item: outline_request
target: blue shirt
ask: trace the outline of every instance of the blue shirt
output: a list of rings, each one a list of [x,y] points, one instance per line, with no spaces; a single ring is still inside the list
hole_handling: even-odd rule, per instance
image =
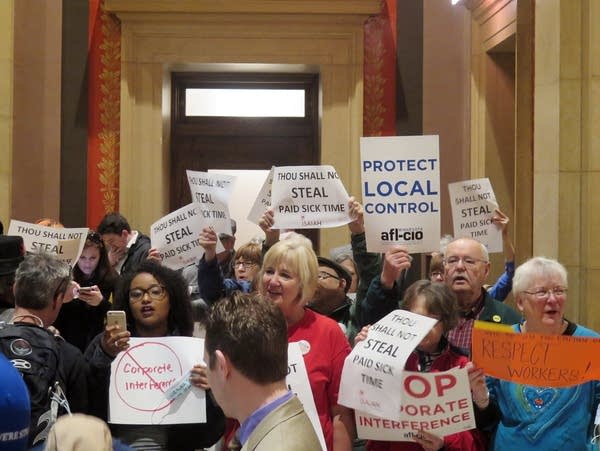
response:
[[[241,425],[239,431],[239,439],[242,446],[246,442],[259,423],[270,413],[278,407],[288,401],[295,395],[289,390],[287,393],[263,406],[258,409],[249,416]]]

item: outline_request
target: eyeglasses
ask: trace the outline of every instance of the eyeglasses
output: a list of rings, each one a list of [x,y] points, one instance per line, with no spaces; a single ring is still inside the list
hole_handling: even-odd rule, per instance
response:
[[[138,302],[142,300],[147,293],[149,298],[155,301],[162,301],[165,297],[166,291],[164,287],[160,285],[153,285],[146,289],[136,288],[129,291],[129,300],[134,303]]]
[[[430,275],[432,277],[437,277],[435,278],[443,277],[444,273],[440,271],[432,271]]]
[[[328,273],[323,271],[319,271],[321,272],[318,272],[318,279],[321,280],[325,280],[331,278],[338,280],[340,280],[340,277]]]
[[[522,291],[525,293],[534,296],[539,300],[548,300],[553,293],[555,297],[560,297],[564,296],[567,292],[567,287],[560,287],[548,288],[550,289],[541,288],[534,291]]]
[[[469,257],[464,257],[452,256],[444,259],[444,264],[450,267],[454,267],[458,265],[462,261],[465,267],[471,268],[475,267],[477,263],[481,262],[484,263],[488,263],[486,260]]]
[[[252,262],[250,262],[238,261],[234,263],[234,267],[236,268],[240,266],[242,266],[244,270],[251,268],[257,264]]]

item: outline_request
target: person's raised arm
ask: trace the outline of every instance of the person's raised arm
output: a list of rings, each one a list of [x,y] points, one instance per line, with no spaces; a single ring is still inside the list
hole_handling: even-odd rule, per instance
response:
[[[515,265],[515,252],[513,244],[508,231],[509,218],[501,210],[496,209],[492,218],[493,223],[497,225],[502,230],[504,258],[505,256],[505,271],[488,291],[491,297],[500,301],[504,301],[512,289],[512,279],[514,275]]]
[[[200,244],[204,250],[204,261],[209,262],[216,258],[217,235],[215,231],[210,227],[204,227],[200,235]]]
[[[502,237],[503,241],[503,251],[505,259],[505,262],[514,262],[515,258],[515,250],[512,241],[508,232],[509,226],[510,218],[499,209],[496,209],[492,218],[492,222],[501,228]]]
[[[259,221],[259,225],[265,234],[265,240],[263,244],[264,248],[268,249],[272,246],[279,241],[280,232],[279,229],[272,229],[274,222],[274,213],[272,208],[268,208],[265,212],[261,217]]]
[[[400,276],[404,270],[408,270],[410,268],[412,259],[405,247],[398,245],[394,245],[389,248],[389,250],[385,253],[382,271],[380,278],[382,286],[388,290],[392,289],[396,281]]]

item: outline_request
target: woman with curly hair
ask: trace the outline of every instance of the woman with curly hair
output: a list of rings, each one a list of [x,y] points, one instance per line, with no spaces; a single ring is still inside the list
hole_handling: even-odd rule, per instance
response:
[[[110,376],[110,365],[118,353],[129,348],[129,338],[133,336],[146,338],[172,336],[192,336],[193,326],[191,305],[185,281],[179,273],[152,261],[146,261],[124,276],[118,285],[114,299],[114,309],[126,311],[127,330],[123,331],[116,325],[106,326],[105,331],[96,337],[88,347],[85,354],[91,368],[91,377],[99,381],[91,385],[104,388],[95,392],[97,396],[91,398],[95,414],[106,420],[106,414]],[[147,426],[135,425],[113,425],[113,434],[137,450],[153,450],[184,451],[211,446],[220,438],[224,427],[223,413],[212,401],[211,396],[206,396],[207,422],[202,424],[158,425]],[[208,389],[204,365],[198,364],[192,368],[190,380],[193,385],[204,389]]]

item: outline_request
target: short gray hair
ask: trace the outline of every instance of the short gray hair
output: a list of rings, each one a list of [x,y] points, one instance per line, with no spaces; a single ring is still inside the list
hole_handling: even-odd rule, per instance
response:
[[[567,286],[567,271],[565,267],[556,260],[540,256],[538,257],[534,257],[521,264],[516,270],[513,279],[513,295],[516,296],[529,288],[534,278],[540,276],[546,278],[550,278],[557,275],[562,281],[565,287]]]
[[[64,293],[69,283],[72,279],[69,265],[57,259],[56,256],[47,253],[41,252],[26,255],[24,260],[19,266],[16,272],[15,277],[14,289],[15,295],[15,305],[18,306],[35,310],[41,310],[49,306],[56,296]]]

